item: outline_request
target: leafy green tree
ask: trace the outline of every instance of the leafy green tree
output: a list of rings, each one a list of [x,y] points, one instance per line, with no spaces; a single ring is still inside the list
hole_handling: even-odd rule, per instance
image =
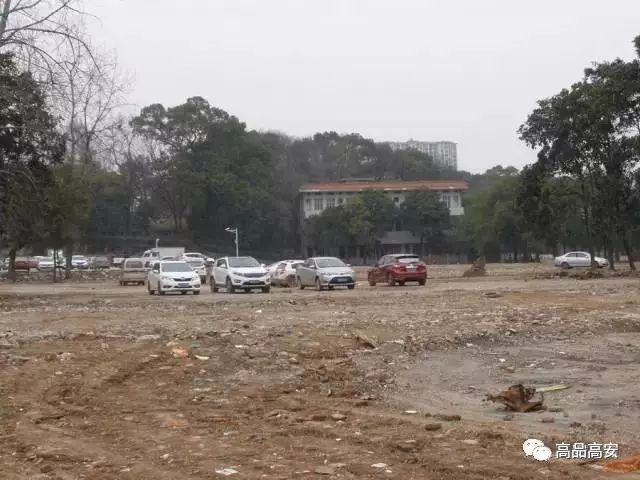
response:
[[[500,259],[500,254],[504,252],[510,252],[514,261],[517,261],[525,248],[524,243],[525,239],[522,216],[516,202],[520,181],[520,177],[504,177],[492,187],[469,197],[466,206],[466,216],[467,230],[473,239],[477,250],[482,254],[495,261]]]
[[[371,256],[377,257],[380,253],[379,237],[383,235],[385,231],[392,229],[395,216],[395,206],[393,202],[383,191],[366,190],[350,199],[344,210],[347,237],[351,246],[354,247],[359,245],[364,247],[364,263]]]
[[[416,191],[408,193],[401,207],[401,211],[400,216],[403,227],[411,232],[415,235],[420,238],[421,252],[423,256],[426,254],[425,246],[428,246],[429,252],[440,251],[445,247],[446,232],[451,228],[449,209],[441,200],[439,194],[429,191]]]
[[[42,207],[48,200],[41,195],[43,190],[51,181],[50,166],[61,161],[64,151],[64,141],[56,129],[55,119],[48,113],[45,97],[39,85],[29,73],[20,73],[10,55],[0,54],[0,234],[10,248],[10,270],[13,274],[14,261],[17,250],[35,241],[42,234]]]
[[[628,222],[634,217],[630,213],[633,184],[632,177],[639,159],[640,85],[640,59],[629,62],[618,59],[612,62],[598,63],[585,70],[584,79],[549,99],[541,100],[520,130],[521,138],[532,147],[539,148],[538,163],[549,175],[560,173],[573,176],[579,183],[589,250],[593,258],[595,238],[599,238],[606,250],[611,268],[614,267],[614,249],[617,235],[621,237],[628,256],[631,269],[635,268],[629,241],[629,231],[634,227]],[[640,36],[635,41],[636,49],[640,44]]]

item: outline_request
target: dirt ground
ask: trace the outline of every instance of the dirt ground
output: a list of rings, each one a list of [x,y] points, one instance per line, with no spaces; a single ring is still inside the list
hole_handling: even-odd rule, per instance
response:
[[[370,287],[361,281],[353,292],[274,289],[271,294],[213,294],[206,290],[199,296],[149,296],[144,287],[119,287],[113,282],[0,285],[0,479],[119,479],[138,480],[239,478],[244,479],[530,479],[640,478],[636,476],[605,474],[597,465],[564,460],[538,462],[524,456],[521,442],[533,436],[552,446],[557,442],[618,443],[622,457],[640,452],[640,278],[581,279],[535,278],[548,267],[490,267],[487,278],[460,279],[463,267],[435,267],[426,287]],[[570,388],[544,394],[546,411],[510,414],[500,405],[484,401],[485,396],[517,383],[540,388],[563,383]]]

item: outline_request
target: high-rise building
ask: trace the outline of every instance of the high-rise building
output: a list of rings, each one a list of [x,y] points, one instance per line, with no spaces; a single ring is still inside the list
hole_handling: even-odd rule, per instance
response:
[[[414,149],[431,156],[438,165],[444,166],[452,169],[457,170],[457,143],[448,141],[427,142],[410,139],[406,142],[387,142],[392,150],[397,150]]]

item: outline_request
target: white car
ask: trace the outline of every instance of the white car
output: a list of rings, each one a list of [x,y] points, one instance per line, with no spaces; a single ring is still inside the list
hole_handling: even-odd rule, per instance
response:
[[[53,257],[38,257],[38,270],[43,271],[49,271],[54,269],[54,261]]]
[[[190,265],[193,269],[200,277],[202,284],[206,284],[206,279],[207,275],[205,262],[203,259],[194,257],[190,258],[189,257],[185,257],[184,261]]]
[[[75,269],[88,269],[89,267],[89,263],[88,259],[84,256],[80,255],[73,255],[71,261],[71,267]]]
[[[160,296],[170,292],[180,292],[182,295],[192,291],[194,295],[199,295],[201,284],[200,277],[189,264],[183,261],[155,261],[152,266],[147,275],[147,288],[150,296],[157,292]]]
[[[270,264],[265,267],[269,274],[271,279],[273,281],[276,269],[278,268],[278,265],[282,262],[275,262]]]
[[[291,287],[295,286],[296,276],[296,270],[298,266],[303,264],[305,260],[284,260],[279,262],[274,270],[271,274],[272,284],[282,286],[286,286]]]
[[[260,289],[264,293],[270,292],[271,280],[270,275],[265,266],[260,264],[257,260],[252,257],[223,257],[216,260],[212,270],[212,278],[210,282],[210,287],[212,292],[217,292],[220,288],[224,288],[229,293],[233,293],[237,290],[242,290],[248,292],[254,289]]]
[[[568,252],[561,256],[554,258],[554,265],[567,269],[575,267],[591,267],[591,255],[587,252]],[[594,257],[596,264],[600,269],[606,267],[610,264],[607,259],[600,257]]]
[[[214,259],[204,254],[196,252],[188,252],[183,254],[183,259],[187,261],[191,259],[201,259],[205,262],[212,261],[214,261]]]

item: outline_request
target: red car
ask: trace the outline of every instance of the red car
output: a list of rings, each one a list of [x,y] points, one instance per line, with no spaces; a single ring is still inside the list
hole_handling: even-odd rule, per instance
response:
[[[368,280],[370,285],[374,287],[377,283],[384,282],[394,287],[396,284],[403,285],[407,282],[416,282],[420,285],[425,285],[427,277],[427,265],[421,261],[419,255],[407,254],[392,254],[384,256],[380,259],[375,267],[368,272]]]
[[[34,258],[28,257],[16,257],[14,266],[15,270],[24,270],[29,271],[33,269],[37,269],[37,262]]]

